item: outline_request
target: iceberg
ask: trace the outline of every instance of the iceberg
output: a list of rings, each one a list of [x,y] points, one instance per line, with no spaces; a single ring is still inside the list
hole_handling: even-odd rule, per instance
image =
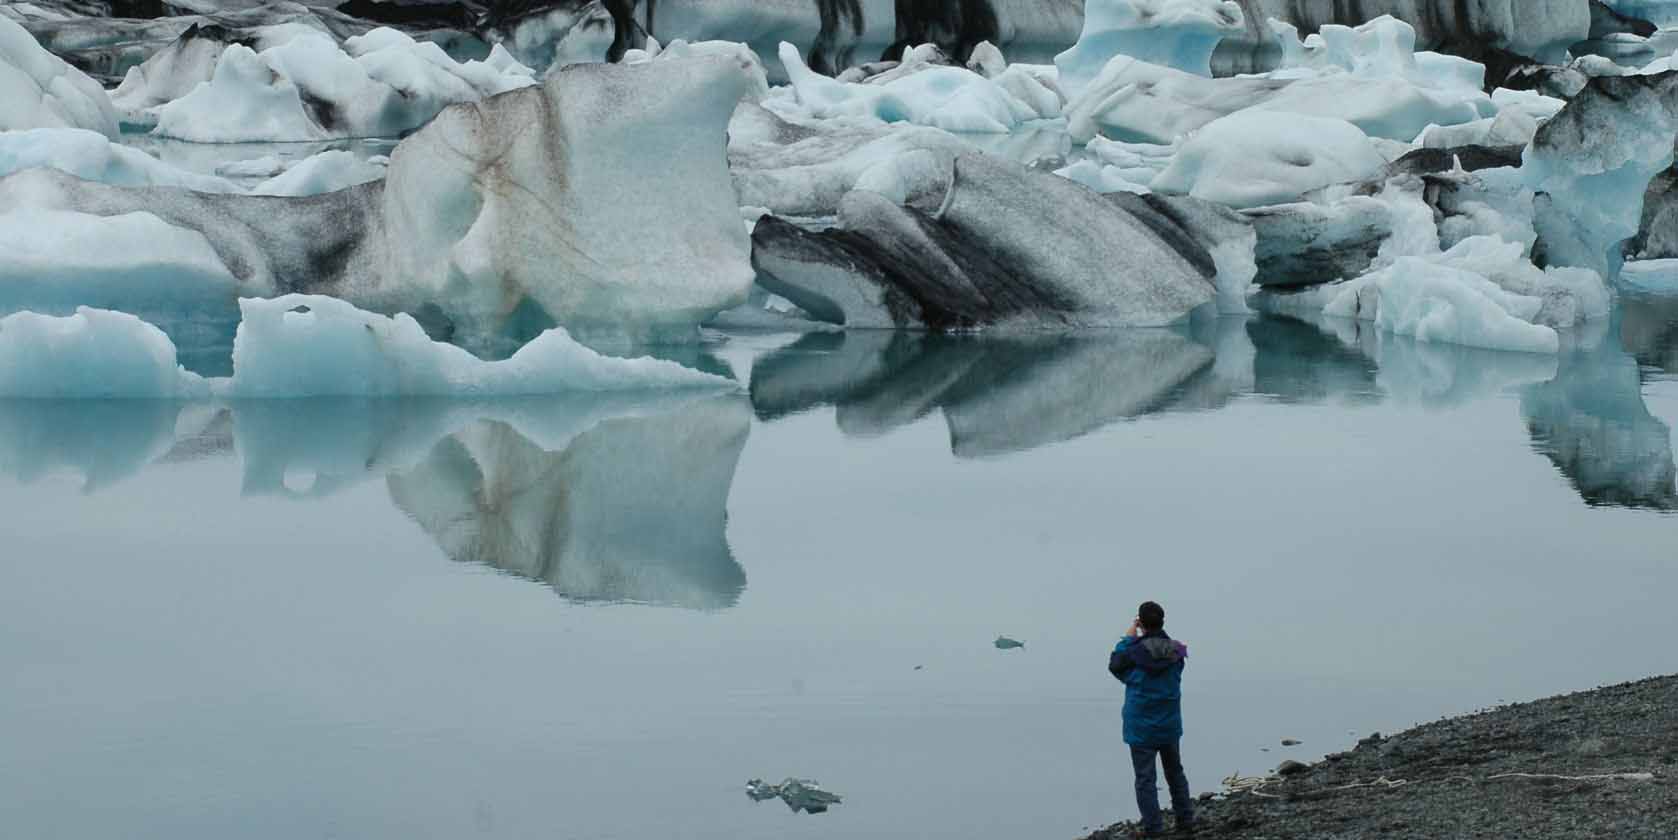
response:
[[[1367,179],[1378,174],[1387,164],[1362,130],[1344,120],[1252,110],[1242,110],[1201,127],[1187,138],[1165,169],[1148,184],[1152,190],[1166,194],[1187,195],[1241,209],[1293,201],[1308,192],[1327,185]]]
[[[837,215],[841,199],[870,174],[873,189],[885,188],[908,199],[935,192],[940,195],[947,186],[949,162],[972,147],[946,131],[903,123],[883,125],[875,121],[853,118],[791,121],[750,102],[741,104],[729,124],[728,164],[741,206],[759,208],[786,218],[830,218]],[[908,169],[898,162],[912,158],[918,165]]]
[[[733,381],[660,360],[613,358],[599,355],[574,341],[561,327],[546,331],[503,361],[483,361],[457,346],[432,341],[414,319],[401,313],[393,318],[360,311],[345,302],[331,297],[294,294],[269,300],[241,299],[242,319],[234,340],[232,377],[203,378],[180,367],[174,344],[158,328],[130,314],[80,307],[73,315],[58,317],[23,311],[0,319],[0,396],[44,398],[121,397],[177,398],[194,397],[438,396],[482,397],[651,388],[730,388]]]
[[[1280,312],[1345,317],[1373,322],[1380,329],[1426,341],[1448,342],[1489,349],[1553,354],[1561,348],[1557,330],[1569,330],[1607,315],[1610,302],[1607,286],[1593,270],[1553,265],[1540,269],[1529,260],[1534,238],[1529,221],[1530,193],[1521,191],[1519,171],[1498,167],[1478,174],[1455,171],[1430,175],[1398,174],[1381,185],[1335,187],[1342,195],[1330,203],[1266,208],[1267,221],[1255,220],[1259,238],[1259,283],[1267,283],[1265,269],[1277,258],[1309,268],[1347,268],[1342,280],[1293,292],[1270,292],[1259,297],[1263,308]],[[1306,236],[1303,254],[1276,253],[1279,240],[1298,246]],[[1328,251],[1323,266],[1312,266],[1311,252]]]
[[[1658,74],[1596,77],[1559,112],[1539,128],[1523,159],[1522,174],[1526,185],[1540,194],[1534,222],[1546,257],[1553,264],[1589,268],[1611,279],[1617,276],[1622,260],[1622,243],[1640,233],[1645,193],[1654,177],[1673,164],[1673,140],[1678,134],[1678,70]]]
[[[1267,69],[1262,59],[1270,35],[1263,23],[1274,19],[1310,32],[1332,25],[1357,25],[1389,14],[1417,30],[1417,42],[1425,49],[1472,57],[1498,53],[1531,59],[1544,64],[1564,64],[1569,49],[1589,36],[1591,21],[1590,4],[1565,0],[1496,0],[1467,4],[1435,0],[1361,0],[1355,3],[1342,3],[1331,0],[1238,0],[1249,26],[1243,36],[1226,38],[1213,62],[1236,73]]]
[[[1259,108],[1283,113],[1345,119],[1371,136],[1409,143],[1431,125],[1450,126],[1496,116],[1499,106],[1481,90],[1483,66],[1451,56],[1414,52],[1415,30],[1393,18],[1381,18],[1357,27],[1327,27],[1301,42],[1293,27],[1275,25],[1271,34],[1284,56],[1280,68],[1264,75],[1214,79],[1123,55],[1112,57],[1067,105],[1068,128],[1075,140],[1084,143],[1101,133],[1113,139],[1166,144],[1215,119],[1245,108]]]
[[[886,122],[908,122],[956,132],[1003,133],[1026,121],[1059,117],[1062,102],[1059,93],[1031,75],[1012,67],[994,80],[967,68],[933,63],[920,52],[906,49],[903,61],[891,71],[858,84],[824,77],[804,65],[794,45],[781,43],[779,54],[788,74],[798,105],[813,118],[870,117]]]
[[[1244,17],[1241,5],[1233,0],[1086,0],[1082,30],[1074,46],[1054,58],[1062,88],[1071,96],[1080,93],[1101,71],[1105,64],[1117,54],[1202,76],[1211,76],[1210,59],[1217,44],[1225,37],[1243,32]]]
[[[0,319],[0,396],[38,398],[95,397],[140,397],[173,398],[206,394],[205,381],[179,367],[174,344],[159,329],[127,313],[83,308],[68,317],[57,317],[22,311]]]
[[[157,90],[141,74],[121,99],[155,120],[155,134],[196,142],[303,141],[345,137],[394,136],[420,127],[449,104],[465,102],[537,84],[532,71],[498,48],[484,61],[455,62],[436,43],[418,42],[398,31],[382,27],[345,40],[341,48],[330,35],[305,29],[286,40],[259,52],[239,43],[230,43],[220,52],[210,77],[179,97],[146,108],[143,104],[163,99],[179,86],[176,75],[158,70]]]
[[[1012,330],[1093,326],[1155,326],[1180,321],[1191,310],[1214,299],[1217,266],[1210,253],[1180,221],[1132,195],[1102,196],[1057,176],[969,152],[955,160],[946,193],[925,207],[902,206],[881,193],[857,188],[842,200],[838,229],[808,232],[790,224],[761,220],[753,239],[761,285],[821,320],[853,326],[948,329],[994,326]]]
[[[196,237],[188,265],[197,271],[204,241],[234,283],[207,298],[185,283],[161,282],[146,290],[153,297],[172,296],[180,308],[232,306],[233,296],[270,297],[293,291],[332,294],[371,311],[433,312],[461,342],[496,348],[508,324],[534,310],[536,323],[564,325],[579,337],[690,337],[703,319],[743,301],[752,279],[748,241],[726,165],[725,125],[753,77],[734,57],[706,55],[629,65],[574,65],[537,86],[450,108],[394,148],[385,179],[318,196],[286,197],[206,194],[162,187],[116,187],[84,181],[49,169],[33,169],[0,179],[0,213],[14,213],[21,223],[44,209],[80,214],[76,229],[99,225],[102,218],[143,212]],[[82,261],[51,236],[31,248],[40,260]],[[129,257],[167,263],[176,257],[172,249],[144,244]],[[0,278],[26,275],[16,251],[0,251]],[[100,299],[75,302],[131,311],[125,304]],[[80,283],[105,284],[97,271],[72,278]]]
[[[1599,276],[1587,270],[1556,267],[1539,269],[1523,258],[1521,245],[1486,236],[1474,236],[1435,256],[1404,255],[1353,279],[1271,298],[1268,306],[1285,312],[1300,311],[1370,321],[1383,330],[1429,342],[1444,342],[1488,349],[1553,354],[1562,348],[1557,332],[1606,315],[1609,295]]]
[[[0,131],[39,128],[81,128],[116,139],[119,130],[115,111],[106,92],[94,80],[43,48],[29,32],[9,18],[0,15]]]

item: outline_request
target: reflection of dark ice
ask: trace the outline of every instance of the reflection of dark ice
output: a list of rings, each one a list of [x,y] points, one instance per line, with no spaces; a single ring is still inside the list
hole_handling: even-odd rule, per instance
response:
[[[1115,421],[1161,410],[1193,375],[1211,366],[1214,352],[1175,330],[1110,330],[1072,336],[966,337],[919,333],[871,331],[811,335],[758,361],[752,370],[752,402],[760,417],[769,418],[834,404],[839,428],[849,435],[877,435],[911,422],[937,409],[942,411],[950,432],[952,450],[959,456],[972,457],[1023,450],[1084,435]]]
[[[747,437],[751,417],[738,398],[699,400],[669,413],[606,419],[551,450],[527,437],[505,422],[479,421],[438,441],[419,464],[386,477],[391,496],[454,560],[481,563],[551,586],[560,596],[581,601],[636,602],[709,609],[733,606],[745,586],[745,576],[725,540],[726,503],[737,462]]]

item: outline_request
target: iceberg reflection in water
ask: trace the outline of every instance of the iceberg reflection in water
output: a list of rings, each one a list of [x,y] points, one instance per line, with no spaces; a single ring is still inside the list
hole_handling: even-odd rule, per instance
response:
[[[662,604],[699,609],[732,607],[745,587],[745,575],[725,540],[727,494],[749,430],[750,415],[742,399],[700,400],[671,412],[607,418],[559,445],[538,443],[503,421],[483,420],[439,440],[420,463],[387,476],[390,497],[456,561],[482,563],[550,586],[560,595],[571,600]]]
[[[147,400],[0,400],[0,471],[27,482],[58,471],[77,474],[84,492],[94,492],[154,465],[238,456],[244,495],[319,498],[383,476],[394,504],[423,528],[450,558],[483,564],[548,585],[564,598],[582,601],[631,602],[709,609],[732,606],[745,588],[745,576],[725,540],[726,504],[734,472],[750,428],[750,411],[743,397],[648,394],[473,402],[363,399],[258,400],[223,405]]]
[[[1644,403],[1638,360],[1654,366],[1678,356],[1678,304],[1658,299],[1627,302],[1623,330],[1572,336],[1573,348],[1556,357],[1415,341],[1352,320],[1269,316],[1200,320],[1184,330],[1124,330],[1061,336],[980,337],[864,330],[809,334],[756,360],[749,388],[754,411],[764,422],[832,405],[838,430],[858,439],[881,435],[941,410],[956,457],[982,457],[1018,452],[1080,437],[1113,423],[1157,413],[1217,410],[1242,397],[1258,397],[1286,404],[1400,402],[1440,411],[1503,394],[1516,394],[1536,449],[1555,463],[1588,503],[1677,510],[1670,429]]]

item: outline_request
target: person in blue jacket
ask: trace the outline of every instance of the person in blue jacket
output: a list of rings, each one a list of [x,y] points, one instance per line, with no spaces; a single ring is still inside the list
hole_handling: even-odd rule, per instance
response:
[[[1156,755],[1163,766],[1179,832],[1193,832],[1193,805],[1178,746],[1183,732],[1180,704],[1182,675],[1188,648],[1164,632],[1164,608],[1151,600],[1140,605],[1137,615],[1125,637],[1119,641],[1110,657],[1109,671],[1126,685],[1123,712],[1123,736],[1130,749],[1135,775],[1135,790],[1142,821],[1142,836],[1160,836],[1165,829],[1158,797],[1155,764]]]

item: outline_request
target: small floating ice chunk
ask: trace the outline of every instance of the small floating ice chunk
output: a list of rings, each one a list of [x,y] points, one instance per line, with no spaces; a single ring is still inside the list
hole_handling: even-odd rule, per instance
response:
[[[758,802],[779,798],[795,813],[802,811],[813,814],[826,812],[830,806],[842,803],[841,797],[824,789],[814,780],[789,778],[778,785],[767,783],[760,779],[752,779],[745,785],[748,798]]]

